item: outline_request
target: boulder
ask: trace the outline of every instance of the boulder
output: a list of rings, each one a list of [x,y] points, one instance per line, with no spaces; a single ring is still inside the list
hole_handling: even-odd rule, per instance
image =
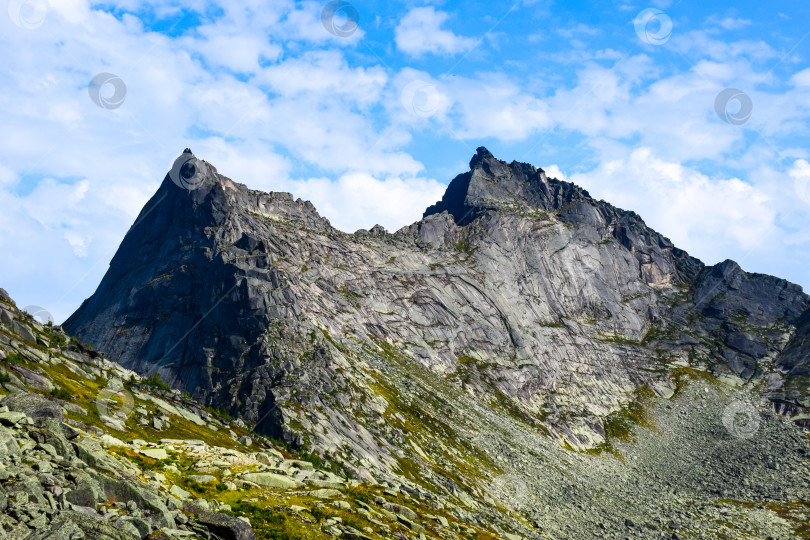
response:
[[[158,460],[163,460],[168,458],[168,454],[164,449],[156,448],[146,448],[140,450],[140,453],[150,458]]]
[[[313,471],[314,469],[313,464],[307,461],[297,460],[284,460],[279,466],[279,468],[287,470],[293,468],[304,471]]]
[[[150,488],[143,484],[138,484],[124,478],[112,478],[102,474],[96,474],[96,479],[101,486],[108,501],[134,503],[140,508],[148,512],[150,520],[154,528],[169,527],[175,527],[174,518],[160,496]]]
[[[28,417],[24,413],[11,411],[7,411],[5,412],[0,412],[0,423],[7,426],[15,426]]]
[[[249,473],[242,476],[243,479],[263,487],[281,489],[290,489],[300,487],[302,484],[294,479],[274,473],[263,472],[261,473]]]
[[[138,538],[142,537],[141,531],[132,523],[128,519],[120,518],[114,521],[114,526],[120,530]]]
[[[274,449],[267,449],[261,452],[257,452],[255,455],[255,459],[261,463],[272,466],[275,466],[279,463],[284,460],[284,456],[281,453]]]
[[[113,429],[117,431],[123,432],[127,431],[127,427],[123,421],[117,417],[105,415],[100,415],[100,419],[104,424]]]
[[[41,507],[48,505],[48,501],[44,496],[42,486],[36,476],[30,476],[23,479],[18,479],[18,481],[6,487],[6,492],[9,498],[14,498],[19,504],[28,504]]]
[[[411,508],[394,503],[390,503],[385,506],[387,510],[396,514],[400,516],[403,516],[411,520],[417,519],[417,514]]]
[[[336,489],[318,489],[307,492],[307,495],[318,498],[323,499],[329,499],[338,497],[342,496],[342,493]]]
[[[251,446],[253,442],[252,438],[247,435],[241,436],[238,440],[239,443],[245,446]]]
[[[36,343],[36,337],[30,327],[26,324],[18,320],[14,320],[10,325],[11,331],[18,336],[24,341],[31,343]]]
[[[61,422],[64,420],[63,411],[59,404],[32,393],[28,392],[21,392],[7,395],[0,403],[1,404],[8,407],[10,411],[20,412],[32,418],[51,418]]]
[[[45,528],[33,534],[26,540],[82,540],[87,538],[83,530],[69,519],[64,517],[60,517]]]
[[[191,495],[191,493],[183,489],[176,485],[173,485],[170,490],[170,493],[175,497],[182,500],[188,499]]]
[[[212,534],[222,538],[224,540],[255,540],[256,537],[250,525],[245,521],[226,514],[212,512],[196,504],[190,502],[186,502],[183,507],[183,511],[194,516],[198,522],[204,525]]]
[[[4,458],[9,455],[20,454],[20,447],[16,440],[12,431],[3,427],[0,427],[0,459]]]
[[[123,468],[121,464],[104,450],[98,440],[87,437],[82,437],[72,442],[72,444],[79,459],[88,465],[102,471],[115,475],[119,474]]]
[[[77,433],[71,428],[65,424],[61,424],[52,418],[43,418],[39,420],[40,433],[45,437],[45,444],[51,445],[58,456],[69,459],[75,456],[73,448],[68,439],[68,436],[75,438]]]
[[[94,508],[99,504],[107,502],[104,493],[99,485],[93,481],[87,481],[82,483],[75,489],[66,492],[64,495],[66,501],[74,505],[78,506]]]
[[[9,367],[19,375],[23,382],[27,385],[37,389],[49,392],[55,388],[53,384],[45,377],[19,364],[10,364]]]
[[[63,512],[48,527],[29,536],[27,540],[74,540],[78,539],[95,540],[139,540],[139,537],[125,530],[118,528],[107,520],[80,512]]]
[[[7,326],[10,326],[17,316],[14,313],[7,309],[0,307],[0,323],[1,323]]]
[[[188,479],[202,484],[207,483],[214,482],[218,479],[214,476],[210,475],[188,475]]]

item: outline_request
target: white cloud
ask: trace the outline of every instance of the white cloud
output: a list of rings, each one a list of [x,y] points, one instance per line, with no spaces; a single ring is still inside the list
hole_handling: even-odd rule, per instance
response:
[[[399,50],[409,55],[419,57],[426,53],[439,54],[454,54],[466,52],[476,45],[476,39],[459,36],[448,30],[443,30],[441,27],[449,17],[447,13],[436,10],[432,7],[419,7],[412,9],[404,16],[395,30],[395,42]]]
[[[363,68],[351,68],[341,54],[336,51],[313,51],[297,58],[292,58],[279,64],[268,66],[254,81],[261,85],[267,85],[271,91],[289,99],[304,95],[331,96],[332,98],[339,96],[358,106],[366,106],[378,102],[388,79],[387,75],[381,67]]]
[[[708,18],[707,21],[708,25],[718,26],[724,30],[731,31],[740,30],[750,25],[752,21],[750,20],[732,16],[720,17],[715,15]]]
[[[260,61],[273,61],[280,56],[282,49],[279,45],[269,43],[265,36],[257,35],[222,35],[219,29],[207,28],[204,33],[209,35],[191,46],[199,52],[211,67],[224,67],[230,70],[241,73],[255,73],[260,71]]]
[[[28,31],[13,26],[6,17],[0,17],[0,34],[3,46],[20,52],[9,56],[0,75],[4,91],[0,99],[0,143],[4,149],[0,178],[0,248],[10,255],[0,269],[0,283],[21,302],[44,305],[61,321],[94,289],[127,229],[165,175],[174,158],[186,145],[236,180],[255,188],[274,190],[297,189],[290,176],[311,176],[308,167],[344,173],[353,169],[389,177],[412,178],[424,167],[397,147],[408,138],[404,130],[382,131],[370,121],[367,109],[379,101],[388,78],[381,67],[350,67],[340,52],[318,50],[280,57],[276,36],[311,33],[312,40],[336,41],[320,24],[320,3],[282,6],[258,1],[225,6],[223,18],[176,39],[146,31],[132,15],[117,19],[82,2],[58,4],[40,28]],[[87,84],[101,70],[119,75],[127,85],[126,101],[116,110],[101,109],[88,98]],[[420,217],[406,188],[411,180],[382,181],[405,204],[403,212]],[[370,200],[357,185],[337,182],[327,191],[337,200],[343,185],[359,198]],[[426,180],[414,180],[416,193],[426,192]],[[342,221],[338,210],[336,223],[352,226],[361,219]],[[234,77],[231,73],[253,73],[250,79]],[[394,217],[386,226],[400,225],[401,217]],[[292,18],[306,14],[308,23]]]
[[[546,174],[547,178],[554,178],[565,181],[569,181],[568,176],[562,171],[558,165],[552,164],[553,165],[543,166],[542,168]]]
[[[770,250],[780,233],[776,224],[777,206],[769,193],[737,178],[711,178],[679,163],[667,162],[655,156],[650,148],[642,147],[612,161],[604,162],[592,171],[571,175],[571,180],[589,190],[592,196],[604,199],[619,207],[634,210],[652,227],[669,238],[679,247],[711,265],[726,258],[742,258],[753,252],[762,253]]]
[[[807,68],[793,75],[790,80],[793,85],[800,87],[810,87],[810,68]]]
[[[11,186],[17,183],[18,179],[17,174],[11,169],[0,163],[0,188],[7,186]]]
[[[442,93],[451,101],[446,114],[449,119],[448,131],[456,138],[475,140],[492,137],[508,141],[523,139],[551,126],[552,122],[548,103],[526,92],[517,84],[504,75],[497,73],[479,73],[475,78],[457,77],[444,77],[441,82]]]
[[[707,57],[718,62],[728,62],[741,57],[757,60],[777,59],[781,56],[776,50],[764,41],[747,39],[732,41],[725,41],[717,39],[709,32],[702,30],[693,30],[685,33],[675,33],[670,41],[677,50],[688,57],[699,58]]]
[[[568,28],[561,28],[557,29],[557,33],[561,36],[568,39],[572,39],[576,37],[587,36],[591,36],[599,34],[599,28],[580,23],[578,25]]]
[[[336,182],[321,178],[292,182],[288,185],[295,194],[312,201],[321,214],[329,219],[332,225],[347,232],[353,232],[359,229],[368,229],[377,224],[382,225],[392,232],[421,219],[423,211],[442,197],[447,186],[431,179],[394,177],[379,179],[365,173],[350,173],[341,176]]]

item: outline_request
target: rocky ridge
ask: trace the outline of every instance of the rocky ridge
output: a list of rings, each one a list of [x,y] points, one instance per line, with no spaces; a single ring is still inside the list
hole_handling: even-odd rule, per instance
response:
[[[713,516],[718,507],[743,522],[750,513],[758,523],[806,508],[806,439],[799,428],[807,422],[807,357],[804,353],[809,300],[800,287],[774,277],[747,273],[731,261],[707,267],[646,226],[638,215],[592,199],[587,192],[527,164],[501,162],[482,148],[421,221],[391,234],[378,227],[348,235],[331,227],[310,204],[285,193],[255,192],[221,175],[208,163],[191,190],[178,188],[169,175],[131,228],[98,289],[65,324],[70,331],[139,373],[157,374],[210,407],[223,407],[265,433],[342,468],[353,478],[453,508],[455,517],[502,533],[536,537],[658,535],[676,515],[681,528],[719,537],[737,534],[734,523]],[[777,439],[790,470],[773,468]],[[780,535],[796,534],[791,519],[781,517]],[[737,417],[758,426],[749,433],[734,427]],[[631,511],[621,502],[629,499],[638,505]],[[673,474],[685,468],[700,475]]]

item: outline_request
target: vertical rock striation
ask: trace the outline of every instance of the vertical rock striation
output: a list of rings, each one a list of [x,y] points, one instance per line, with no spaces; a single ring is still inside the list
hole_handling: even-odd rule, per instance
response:
[[[441,201],[427,209],[422,220],[391,234],[380,227],[348,235],[335,229],[310,204],[285,193],[256,192],[217,173],[211,165],[206,180],[193,190],[179,188],[168,176],[128,232],[97,291],[65,322],[67,330],[138,372],[156,373],[204,402],[256,423],[266,433],[336,455],[352,467],[386,474],[397,467],[401,438],[377,426],[374,420],[410,389],[408,379],[389,377],[404,365],[430,373],[435,392],[445,388],[495,401],[523,422],[576,449],[593,448],[605,443],[605,419],[635,401],[643,388],[666,398],[676,389],[675,375],[684,369],[696,369],[735,387],[750,389],[799,410],[807,406],[806,347],[808,297],[798,286],[770,276],[746,273],[730,260],[709,268],[651,229],[635,214],[596,200],[576,185],[547,177],[544,171],[526,163],[505,163],[479,147],[467,172],[454,178]],[[430,404],[434,414],[456,404]]]

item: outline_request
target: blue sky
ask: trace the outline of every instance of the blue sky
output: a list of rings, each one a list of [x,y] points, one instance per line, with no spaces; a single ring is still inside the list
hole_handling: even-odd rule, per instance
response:
[[[526,161],[583,186],[595,196],[639,213],[650,225],[708,264],[734,258],[747,270],[774,274],[810,287],[810,171],[808,139],[810,112],[810,4],[795,2],[758,3],[660,2],[319,2],[183,0],[89,2],[82,0],[11,0],[0,14],[0,45],[6,53],[1,75],[0,214],[0,283],[21,305],[40,304],[62,321],[95,289],[123,235],[182,149],[188,146],[226,175],[257,189],[287,191],[309,200],[340,229],[352,231],[379,223],[393,230],[419,219],[424,208],[437,200],[452,177],[465,170],[475,147],[485,145],[500,159]]]

